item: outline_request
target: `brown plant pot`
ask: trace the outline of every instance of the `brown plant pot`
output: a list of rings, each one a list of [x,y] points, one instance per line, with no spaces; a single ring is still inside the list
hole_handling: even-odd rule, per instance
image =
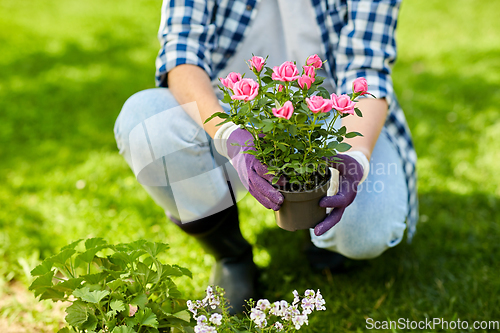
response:
[[[290,231],[313,228],[318,223],[324,220],[327,215],[326,212],[326,208],[319,207],[319,202],[327,193],[330,184],[329,180],[310,191],[301,191],[295,192],[287,191],[280,189],[279,191],[284,195],[284,201],[281,207],[278,211],[275,211],[275,216],[277,224],[280,228]]]

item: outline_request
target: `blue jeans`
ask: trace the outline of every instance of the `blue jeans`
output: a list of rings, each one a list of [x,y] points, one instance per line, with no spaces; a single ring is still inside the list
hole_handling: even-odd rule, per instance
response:
[[[215,151],[212,140],[206,133],[184,110],[188,107],[197,107],[192,103],[182,109],[167,88],[155,88],[136,93],[126,101],[116,122],[114,131],[119,150],[134,172],[138,180],[155,201],[162,207],[169,216],[186,223],[211,215],[231,206],[243,198],[246,192],[236,172],[229,162]],[[326,233],[321,236],[315,236],[311,229],[311,240],[316,246],[340,253],[352,259],[367,259],[377,257],[388,248],[396,246],[402,240],[406,226],[405,221],[408,211],[407,197],[408,192],[400,157],[383,130],[374,149],[370,162],[370,173],[364,183],[359,186],[357,195],[353,203],[346,209],[340,222]],[[236,196],[232,196],[227,182],[230,182]]]

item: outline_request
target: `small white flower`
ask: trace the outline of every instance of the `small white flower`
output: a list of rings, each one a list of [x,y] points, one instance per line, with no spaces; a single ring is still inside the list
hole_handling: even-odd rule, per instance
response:
[[[302,298],[302,304],[303,314],[305,314],[307,315],[312,313],[314,309],[316,304],[317,304],[315,299],[308,298],[304,298],[303,300]]]
[[[299,295],[297,291],[298,290],[295,290],[291,293],[294,295],[294,299],[292,303],[292,305],[295,305],[299,303],[300,299]]]
[[[323,305],[326,303],[321,294],[319,289],[318,289],[316,294],[315,303],[316,309],[317,311],[326,310],[326,307]]]
[[[196,318],[197,322],[198,325],[202,325],[207,322],[207,317],[205,315],[201,315]]]
[[[266,299],[259,299],[257,303],[256,308],[262,311],[264,311],[270,308],[271,306],[270,302]]]
[[[307,315],[296,315],[292,317],[292,322],[295,326],[295,327],[298,331],[301,327],[301,326],[305,324],[308,325],[308,319]]]
[[[209,326],[205,324],[198,324],[200,325],[196,325],[194,328],[195,333],[217,333],[216,329],[213,327]]]
[[[266,316],[264,312],[255,308],[252,308],[251,310],[250,319],[255,322],[256,325],[260,328],[264,328],[267,324]]]
[[[221,321],[223,316],[217,313],[213,313],[215,314],[212,314],[209,320],[212,323],[218,326],[222,324]]]
[[[279,301],[277,301],[272,304],[269,314],[270,313],[271,315],[280,316],[281,316],[281,306]]]
[[[313,290],[309,289],[305,291],[305,296],[308,297],[313,297],[315,296],[315,292]]]
[[[277,331],[282,331],[283,329],[283,324],[279,322],[277,322],[274,324],[274,328],[275,327]]]

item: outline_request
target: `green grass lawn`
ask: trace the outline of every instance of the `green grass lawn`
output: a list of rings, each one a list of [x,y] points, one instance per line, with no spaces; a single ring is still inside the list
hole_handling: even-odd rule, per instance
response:
[[[202,296],[212,262],[199,246],[170,223],[137,182],[116,148],[112,128],[123,102],[133,93],[154,86],[154,62],[158,48],[156,37],[161,3],[157,0],[126,0],[118,2],[53,0],[37,1],[1,0],[0,8],[0,321],[21,329],[55,331],[59,317],[49,305],[38,306],[32,298],[14,302],[11,294],[24,290],[29,283],[29,270],[40,261],[71,241],[98,235],[113,243],[143,238],[170,243],[171,247],[167,261],[185,266],[193,272],[194,279],[178,281],[188,298]],[[401,11],[398,35],[399,57],[393,74],[395,86],[413,134],[418,155],[419,191],[421,222],[412,244],[403,243],[374,260],[355,263],[347,273],[335,275],[310,273],[300,249],[305,234],[284,232],[276,227],[273,215],[248,196],[242,203],[240,212],[245,236],[254,244],[256,261],[263,269],[262,281],[264,296],[272,300],[290,297],[292,289],[320,288],[326,299],[328,311],[313,316],[305,332],[364,332],[366,318],[381,320],[440,318],[447,320],[500,320],[500,283],[498,259],[500,255],[500,173],[497,165],[500,160],[500,31],[500,2],[465,0],[405,0]]]

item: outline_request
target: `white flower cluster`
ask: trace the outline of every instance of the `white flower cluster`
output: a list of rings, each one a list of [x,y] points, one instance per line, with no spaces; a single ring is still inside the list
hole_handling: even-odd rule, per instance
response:
[[[220,305],[221,301],[220,299],[221,295],[216,291],[214,292],[213,288],[209,286],[206,290],[206,296],[202,301],[198,300],[194,301],[188,300],[187,303],[188,310],[192,313],[194,318],[197,322],[197,324],[194,328],[195,333],[217,333],[216,326],[219,326],[222,324],[222,315],[218,313],[211,314],[209,318],[202,314],[198,316],[198,310],[210,308],[210,309],[214,310]],[[211,324],[215,326],[211,326]]]
[[[255,325],[259,329],[266,329],[266,331],[278,332],[294,330],[299,330],[304,324],[308,326],[308,317],[314,310],[319,311],[326,310],[325,302],[319,290],[315,292],[310,289],[305,291],[304,296],[300,296],[296,290],[293,291],[294,300],[290,305],[286,300],[277,301],[271,304],[269,300],[265,299],[258,300],[256,304],[252,301],[248,302],[249,307],[254,306],[250,309],[249,318]],[[197,323],[194,329],[194,333],[216,333],[226,327],[227,323],[231,322],[233,318],[228,316],[225,300],[223,296],[223,290],[218,287],[214,290],[211,286],[206,289],[206,296],[203,300],[187,301],[187,306]]]
[[[278,331],[282,331],[287,324],[291,322],[295,329],[299,330],[304,324],[308,325],[308,315],[312,313],[314,310],[319,311],[326,310],[325,301],[318,289],[316,293],[310,289],[305,291],[305,294],[301,301],[301,298],[296,290],[293,291],[294,299],[291,305],[285,300],[277,301],[272,304],[266,299],[262,299],[258,301],[256,306],[251,309],[250,318],[260,329],[265,328],[268,323],[268,315],[272,315],[281,318],[282,322],[276,321],[272,326]],[[298,310],[301,306],[302,311]]]

